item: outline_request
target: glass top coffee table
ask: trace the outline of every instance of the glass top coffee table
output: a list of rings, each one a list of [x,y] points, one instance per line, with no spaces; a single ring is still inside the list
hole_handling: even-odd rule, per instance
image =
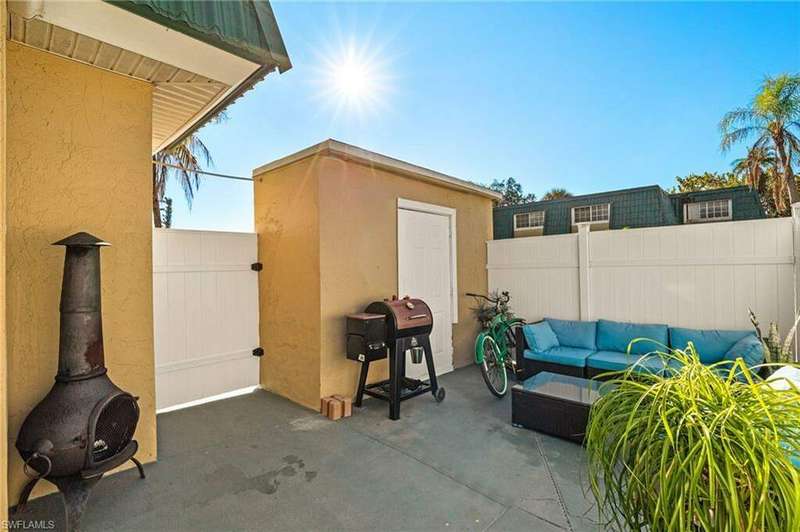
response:
[[[601,395],[611,388],[607,385],[601,388],[603,382],[547,372],[542,372],[512,387],[512,424],[550,434],[577,442],[582,442],[586,431],[590,407]]]

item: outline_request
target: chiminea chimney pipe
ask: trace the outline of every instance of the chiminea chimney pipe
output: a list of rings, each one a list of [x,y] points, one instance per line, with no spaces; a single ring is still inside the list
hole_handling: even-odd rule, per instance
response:
[[[105,373],[101,308],[100,248],[109,244],[85,232],[80,232],[52,244],[66,246],[66,250],[60,307],[60,327],[59,364],[56,381],[66,382],[91,378]]]

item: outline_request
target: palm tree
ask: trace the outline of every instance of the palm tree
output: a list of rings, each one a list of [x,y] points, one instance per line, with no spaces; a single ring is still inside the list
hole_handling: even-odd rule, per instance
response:
[[[542,198],[543,201],[548,200],[560,199],[565,198],[571,197],[574,195],[568,191],[564,188],[553,188],[547,192],[546,192]]]
[[[193,134],[188,136],[180,142],[172,147],[158,152],[155,156],[152,170],[153,178],[153,219],[155,227],[162,227],[163,223],[161,205],[165,201],[166,181],[171,177],[179,181],[190,208],[195,193],[199,186],[199,172],[201,168],[200,159],[207,165],[213,165],[213,160],[207,147],[197,135]]]
[[[774,78],[767,77],[758,93],[749,106],[733,110],[727,113],[720,122],[720,128],[722,135],[721,148],[724,153],[734,145],[753,137],[757,137],[752,147],[772,150],[777,156],[779,178],[772,183],[772,197],[783,197],[783,189],[787,192],[791,203],[800,202],[800,196],[792,166],[792,160],[800,151],[800,139],[797,135],[800,130],[800,76],[784,74]]]
[[[775,215],[786,214],[787,208],[785,183],[778,174],[778,161],[773,149],[760,146],[753,146],[748,151],[746,156],[732,161],[733,173],[758,192],[765,209],[769,215]]]

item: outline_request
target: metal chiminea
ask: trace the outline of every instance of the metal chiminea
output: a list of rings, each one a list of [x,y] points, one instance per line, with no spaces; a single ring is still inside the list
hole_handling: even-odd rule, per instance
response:
[[[23,511],[32,490],[38,480],[45,479],[53,483],[63,495],[66,508],[67,530],[78,531],[81,516],[86,506],[90,490],[106,472],[130,460],[134,462],[142,479],[144,472],[140,462],[133,457],[139,447],[133,437],[139,416],[137,398],[117,387],[108,377],[104,361],[101,307],[100,247],[111,245],[82,231],[55,243],[66,247],[60,307],[60,336],[58,372],[51,390],[26,418],[18,435],[16,446],[25,462],[24,471],[31,479],[22,491],[16,512]]]

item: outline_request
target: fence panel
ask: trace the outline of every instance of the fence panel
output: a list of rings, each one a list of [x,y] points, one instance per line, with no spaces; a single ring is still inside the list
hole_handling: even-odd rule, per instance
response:
[[[252,386],[259,384],[259,359],[251,353],[259,345],[258,274],[251,270],[251,264],[257,261],[257,235],[253,233],[234,233],[165,229],[155,229],[153,238],[154,327],[156,370],[156,403],[159,410]]]
[[[519,315],[529,319],[538,319],[546,315],[570,319],[583,318],[658,323],[696,328],[749,329],[748,308],[752,308],[763,323],[776,320],[784,333],[792,326],[795,304],[795,278],[794,223],[792,218],[773,219],[592,232],[582,228],[588,241],[585,271],[581,270],[579,239],[577,234],[488,241],[488,276],[490,290],[509,290],[512,295],[512,306]],[[588,283],[586,308],[581,309],[580,279]]]
[[[664,227],[590,233],[589,257],[591,290],[590,316],[626,321],[643,321],[698,328],[738,329],[749,328],[748,308],[752,308],[763,322],[777,321],[784,332],[791,326],[794,299],[792,219],[788,218]]]
[[[508,290],[512,296],[512,306],[519,315],[531,319],[539,319],[545,316],[556,316],[572,319],[579,319],[579,272],[577,234],[546,237],[532,237],[489,241],[488,246],[488,281],[490,290]]]

